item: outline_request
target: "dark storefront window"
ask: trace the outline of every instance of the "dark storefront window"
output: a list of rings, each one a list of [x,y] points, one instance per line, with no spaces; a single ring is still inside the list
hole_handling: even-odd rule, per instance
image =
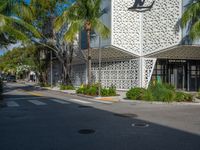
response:
[[[169,83],[173,85],[178,89],[182,90],[195,91],[199,90],[200,86],[200,61],[198,60],[158,60],[153,73],[152,80],[160,80],[163,82]]]

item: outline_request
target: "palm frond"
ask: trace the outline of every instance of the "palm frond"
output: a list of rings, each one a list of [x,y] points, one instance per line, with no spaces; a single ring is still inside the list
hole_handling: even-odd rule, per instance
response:
[[[200,38],[200,20],[196,21],[198,22],[195,22],[193,26],[192,26],[190,31],[189,34],[193,41],[194,40]]]
[[[54,22],[54,30],[57,32],[61,29],[64,24],[68,22],[67,19],[68,21],[67,17],[68,19],[68,13],[66,10],[65,13],[64,11],[62,15],[57,17]]]
[[[25,34],[18,30],[7,26],[4,26],[4,33],[7,33],[8,35],[17,39],[24,42],[28,41],[29,39]]]
[[[181,21],[181,25],[183,28],[187,26],[185,25],[189,24],[187,23],[195,19],[199,18],[200,12],[200,1],[195,1],[197,2],[192,3],[188,6],[186,10],[183,14]]]
[[[81,20],[76,21],[71,22],[70,26],[69,24],[69,27],[64,36],[64,40],[67,42],[72,43],[77,35],[81,29],[83,25],[83,21]]]
[[[95,19],[95,21],[94,19],[92,23],[93,25],[93,30],[96,30],[101,37],[106,39],[107,38],[110,36],[110,30],[106,25],[102,23],[100,19]]]

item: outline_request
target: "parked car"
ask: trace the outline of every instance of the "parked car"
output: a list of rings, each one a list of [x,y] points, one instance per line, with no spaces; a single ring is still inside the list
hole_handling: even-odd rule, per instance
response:
[[[11,75],[7,77],[7,82],[16,82],[16,76],[15,75]]]

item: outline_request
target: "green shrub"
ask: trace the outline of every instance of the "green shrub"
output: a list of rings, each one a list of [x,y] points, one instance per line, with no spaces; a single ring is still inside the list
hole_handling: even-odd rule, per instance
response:
[[[85,85],[79,86],[81,87],[77,89],[76,92],[76,93],[81,94],[95,96],[99,95],[98,94],[99,84],[94,84],[90,86],[89,85]],[[101,96],[116,96],[116,88],[113,86],[109,88],[108,89],[104,88],[101,87]]]
[[[193,101],[193,95],[185,93],[185,100],[183,100],[189,102]]]
[[[93,86],[92,86],[87,89],[87,93],[84,93],[88,95],[94,96],[98,95],[98,93],[97,95],[98,91],[97,87]]]
[[[170,85],[165,83],[165,84],[160,83],[156,83],[154,84],[150,84],[149,88],[146,90],[142,88],[133,88],[126,93],[128,99],[136,100],[159,101],[166,102],[179,101],[192,101],[193,97],[191,94],[189,94],[181,92],[176,92],[174,86]]]
[[[98,89],[98,85],[96,84],[92,84],[94,85],[83,85],[79,87],[76,91],[76,93],[81,94],[89,95],[93,96],[97,95]]]
[[[77,94],[83,94],[84,92],[84,88],[78,88],[76,91]]]
[[[179,102],[182,101],[184,101],[185,97],[185,94],[182,92],[176,92],[176,96],[175,100]]]
[[[126,97],[129,99],[134,100],[143,100],[144,98],[144,94],[146,91],[146,89],[142,88],[132,88],[126,93]]]
[[[74,90],[75,88],[71,85],[60,85],[60,90]]]
[[[174,85],[166,83],[163,83],[163,86],[167,89],[174,91],[176,90]]]
[[[107,96],[116,96],[117,95],[116,92],[116,87],[115,86],[111,86],[108,90],[109,90],[109,95]]]
[[[174,86],[164,83],[165,84],[159,83],[155,83],[157,84],[151,84],[148,89],[152,94],[153,98],[154,101],[158,101],[169,102],[173,101],[175,98],[175,90]]]
[[[175,100],[179,102],[185,102],[183,101],[187,102],[191,102],[193,98],[194,97],[190,94],[185,93],[181,92],[176,92],[176,96]]]
[[[144,93],[143,98],[143,100],[149,101],[153,101],[153,99],[154,99],[151,91],[150,90],[146,90]]]
[[[109,90],[105,88],[101,89],[101,96],[109,96]]]

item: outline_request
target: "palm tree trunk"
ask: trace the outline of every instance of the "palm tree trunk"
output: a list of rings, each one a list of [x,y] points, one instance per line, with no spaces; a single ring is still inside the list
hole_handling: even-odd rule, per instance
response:
[[[90,30],[87,30],[87,40],[88,54],[88,65],[87,69],[88,77],[88,84],[91,85],[92,84],[91,77],[91,55],[90,42]]]

